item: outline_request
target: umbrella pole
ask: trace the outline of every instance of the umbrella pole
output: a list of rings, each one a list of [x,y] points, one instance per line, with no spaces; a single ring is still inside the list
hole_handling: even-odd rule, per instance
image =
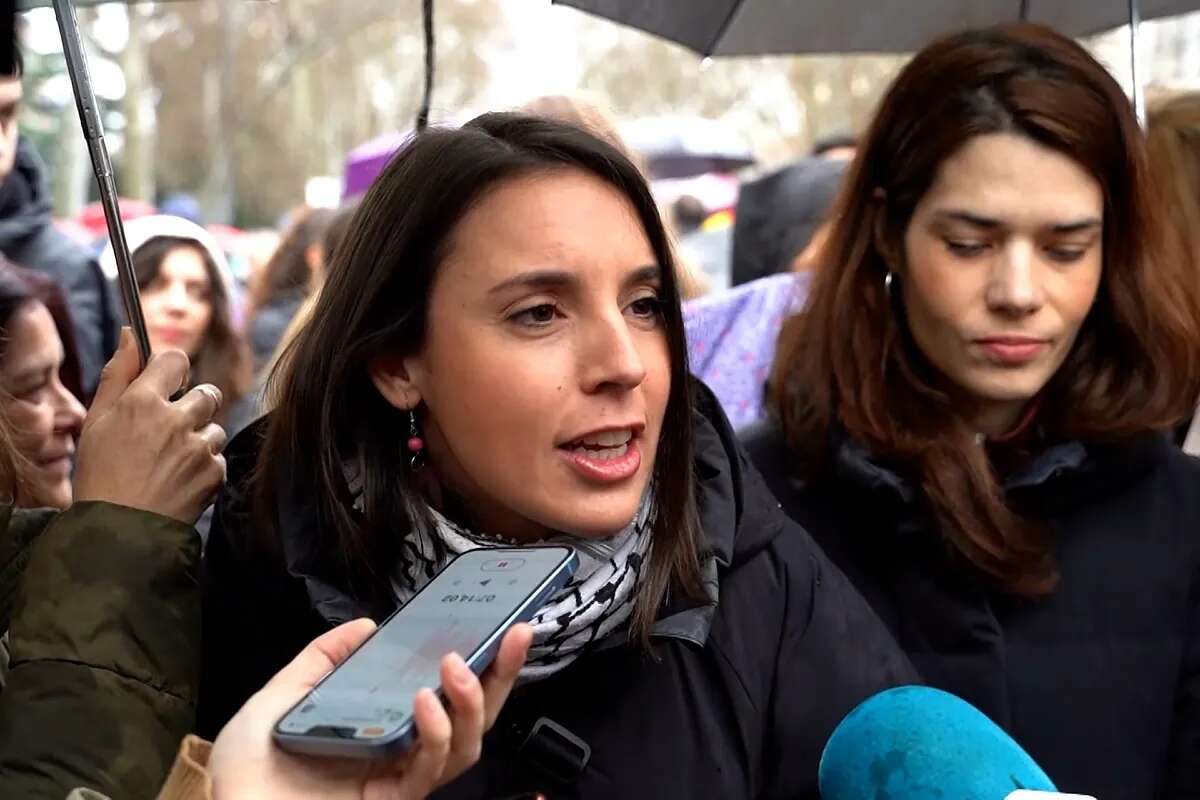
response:
[[[73,5],[70,0],[53,0],[66,63],[76,100],[82,128],[89,150],[118,271],[118,281],[125,312],[137,343],[142,367],[147,363],[151,353],[150,341],[143,316],[137,284],[121,218],[113,170],[104,138],[102,125]]]
[[[1131,63],[1131,82],[1133,103],[1138,120],[1145,128],[1146,120],[1146,113],[1144,92],[1141,80],[1139,37],[1140,17],[1139,0],[1128,0],[1129,31]]]
[[[424,54],[424,87],[422,99],[416,122],[416,132],[421,132],[427,127],[431,110],[435,64],[434,7],[433,0],[423,0],[422,7]]]

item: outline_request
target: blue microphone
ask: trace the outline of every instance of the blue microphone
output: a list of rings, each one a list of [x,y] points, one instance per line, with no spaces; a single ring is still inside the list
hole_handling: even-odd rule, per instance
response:
[[[895,688],[876,694],[851,711],[835,729],[824,750],[819,767],[819,790],[823,800],[915,800],[919,798],[952,798],[956,800],[1003,800],[1016,790],[1057,791],[1049,777],[1011,737],[973,706],[952,694],[927,687],[911,686]]]

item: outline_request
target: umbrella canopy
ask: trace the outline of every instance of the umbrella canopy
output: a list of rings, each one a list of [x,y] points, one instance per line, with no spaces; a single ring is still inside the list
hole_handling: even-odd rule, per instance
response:
[[[363,195],[371,184],[395,154],[414,134],[410,131],[386,133],[354,148],[348,153],[344,169],[343,200]]]
[[[755,163],[754,155],[731,129],[718,121],[699,117],[677,116],[657,116],[637,119],[621,126],[621,135],[626,144],[642,156],[652,178],[684,178],[711,173],[727,173]]]
[[[1069,36],[1083,36],[1106,31],[1130,22],[1129,0],[833,0],[552,0],[670,39],[706,56],[725,56],[808,53],[913,52],[940,34],[954,30],[981,27],[1021,19],[1046,24]],[[1200,8],[1200,0],[1139,0],[1141,20],[1177,15]]]

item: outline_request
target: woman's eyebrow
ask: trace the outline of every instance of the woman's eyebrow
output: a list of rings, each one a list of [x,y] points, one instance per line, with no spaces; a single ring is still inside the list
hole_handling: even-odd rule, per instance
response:
[[[552,289],[559,289],[573,285],[578,282],[577,277],[568,271],[558,270],[533,270],[516,275],[497,284],[489,290],[489,294],[498,294],[516,288],[541,290]]]
[[[662,270],[660,266],[655,264],[637,268],[628,275],[625,281],[626,286],[630,286],[648,283],[661,282],[662,276]]]

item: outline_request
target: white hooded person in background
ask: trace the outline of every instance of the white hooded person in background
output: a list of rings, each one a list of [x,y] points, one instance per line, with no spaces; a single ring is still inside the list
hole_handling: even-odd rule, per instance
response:
[[[208,383],[220,389],[225,400],[219,421],[232,436],[248,422],[241,399],[247,394],[252,381],[249,356],[244,339],[233,323],[234,290],[230,267],[220,246],[204,228],[180,216],[156,215],[126,222],[126,235],[139,287],[143,311],[153,352],[179,348],[191,359],[191,384]],[[101,266],[109,280],[117,279],[115,258],[110,242],[101,255]]]

